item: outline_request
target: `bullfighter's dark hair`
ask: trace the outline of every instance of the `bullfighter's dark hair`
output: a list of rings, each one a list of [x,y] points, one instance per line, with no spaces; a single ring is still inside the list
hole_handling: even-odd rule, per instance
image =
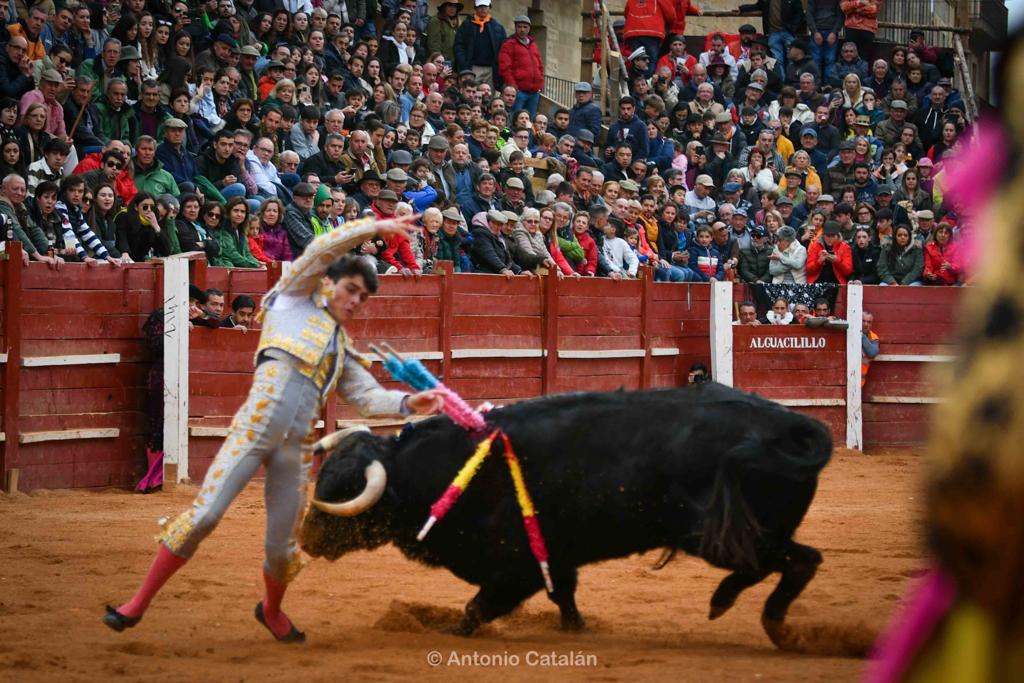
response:
[[[372,294],[378,290],[379,284],[376,270],[369,260],[356,255],[346,255],[333,263],[326,271],[326,276],[333,282],[337,283],[341,278],[358,275],[362,277],[367,288]]]

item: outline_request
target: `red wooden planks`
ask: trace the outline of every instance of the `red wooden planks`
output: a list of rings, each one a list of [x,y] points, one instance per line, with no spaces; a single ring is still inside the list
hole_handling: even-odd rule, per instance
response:
[[[537,338],[537,346],[539,349],[539,341],[542,329],[542,321],[540,317],[511,316],[502,315],[478,316],[464,316],[457,313],[452,318],[452,337],[471,335],[499,335],[506,334],[518,336],[528,336]]]
[[[452,363],[452,369],[449,379],[476,378],[539,378],[541,374],[542,358],[468,358],[466,359],[455,359]]]
[[[139,339],[146,316],[133,313],[121,315],[97,315],[84,311],[79,314],[62,314],[58,315],[26,313],[21,317],[23,340],[45,339]]]

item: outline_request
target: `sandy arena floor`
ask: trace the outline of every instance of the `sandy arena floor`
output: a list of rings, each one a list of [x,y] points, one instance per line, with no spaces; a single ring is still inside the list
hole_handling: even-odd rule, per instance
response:
[[[793,654],[776,651],[759,626],[760,607],[777,578],[745,592],[731,612],[713,623],[706,620],[710,595],[723,573],[695,559],[680,557],[660,572],[650,571],[657,553],[582,568],[578,600],[589,630],[572,635],[557,631],[557,609],[543,597],[535,597],[514,615],[490,625],[478,637],[463,639],[438,633],[430,625],[453,617],[476,590],[446,572],[414,565],[393,548],[348,556],[333,564],[318,560],[307,567],[286,599],[285,608],[310,638],[304,646],[278,646],[252,617],[253,606],[261,597],[263,507],[258,483],[245,491],[191,564],[174,577],[138,628],[118,635],[100,624],[104,603],[127,599],[151,563],[158,517],[176,514],[189,503],[194,487],[145,496],[123,492],[41,491],[0,498],[0,681],[129,679],[150,681],[353,680],[442,680],[454,677],[504,681],[538,677],[596,681],[853,681],[865,667],[862,659]],[[816,578],[791,608],[789,623],[796,627],[865,633],[880,630],[923,565],[919,456],[906,452],[869,457],[839,451],[824,473],[819,492],[797,539],[821,549],[826,559]],[[551,655],[583,655],[581,667],[544,666]]]

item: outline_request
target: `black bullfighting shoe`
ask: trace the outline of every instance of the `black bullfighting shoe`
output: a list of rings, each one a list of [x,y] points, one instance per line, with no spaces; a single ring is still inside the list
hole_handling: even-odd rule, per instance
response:
[[[292,623],[289,632],[283,636],[277,636],[265,621],[263,610],[263,602],[261,601],[255,606],[255,617],[257,621],[265,627],[278,641],[286,643],[303,643],[305,640],[305,633],[298,630]]]
[[[106,613],[103,618],[103,623],[114,631],[121,632],[136,625],[140,622],[142,617],[131,618],[121,614],[113,607],[106,605]]]

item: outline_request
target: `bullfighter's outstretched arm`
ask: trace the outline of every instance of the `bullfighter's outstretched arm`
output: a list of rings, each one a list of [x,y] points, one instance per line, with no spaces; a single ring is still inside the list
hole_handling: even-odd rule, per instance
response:
[[[411,412],[410,407],[405,405],[405,399],[410,395],[405,392],[385,389],[364,366],[359,358],[347,349],[342,376],[337,387],[337,392],[364,417],[406,415]]]
[[[340,227],[316,238],[307,247],[299,258],[295,260],[267,296],[268,300],[279,294],[293,296],[309,296],[319,289],[321,280],[330,265],[360,244],[374,236],[378,229],[378,220],[371,218],[347,222]]]

